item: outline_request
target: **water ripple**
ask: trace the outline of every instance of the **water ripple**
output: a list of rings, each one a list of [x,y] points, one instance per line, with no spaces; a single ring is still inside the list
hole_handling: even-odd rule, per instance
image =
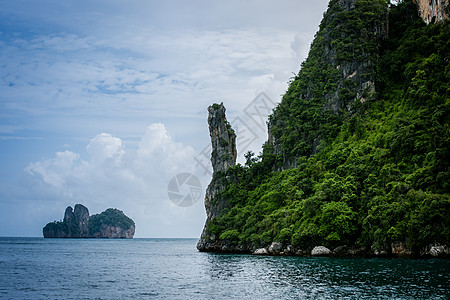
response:
[[[195,246],[196,240],[150,239],[114,240],[0,239],[0,298],[29,299],[186,299],[391,299],[450,299],[450,262],[446,260],[354,259],[279,257],[263,257],[247,255],[212,254],[196,252]]]

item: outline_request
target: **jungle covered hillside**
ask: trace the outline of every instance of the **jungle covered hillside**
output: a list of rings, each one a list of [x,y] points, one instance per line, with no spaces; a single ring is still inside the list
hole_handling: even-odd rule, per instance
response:
[[[376,253],[392,253],[395,244],[403,244],[410,253],[417,254],[429,245],[450,245],[450,22],[426,25],[418,15],[416,5],[410,0],[389,7],[385,0],[365,1],[348,1],[352,7],[347,8],[335,1],[331,1],[309,53],[299,72],[291,81],[287,91],[269,119],[269,139],[259,157],[247,152],[247,164],[231,167],[226,173],[220,172],[212,179],[225,187],[217,195],[215,201],[227,201],[227,206],[220,215],[209,222],[207,234],[221,241],[247,249],[265,247],[275,241],[301,249],[310,249],[318,244],[333,248],[344,245],[355,245],[371,249]]]

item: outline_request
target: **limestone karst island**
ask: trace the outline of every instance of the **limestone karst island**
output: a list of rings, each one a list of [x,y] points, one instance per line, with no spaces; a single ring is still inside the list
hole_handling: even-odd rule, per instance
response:
[[[197,247],[201,251],[284,255],[373,256],[396,257],[448,257],[450,240],[450,40],[449,1],[423,0],[388,1],[384,0],[331,0],[306,58],[299,72],[291,80],[288,89],[268,120],[268,139],[259,155],[247,151],[245,165],[236,163],[236,133],[226,120],[224,104],[214,104],[208,108],[208,121],[212,145],[213,178],[206,191],[205,202],[207,219]]]
[[[80,204],[76,204],[73,210],[71,206],[66,207],[63,221],[55,221],[47,224],[43,229],[43,234],[44,238],[124,238],[129,239],[133,238],[135,231],[135,224],[133,220],[125,215],[122,211],[116,209],[110,208],[101,213],[90,216],[87,208]]]

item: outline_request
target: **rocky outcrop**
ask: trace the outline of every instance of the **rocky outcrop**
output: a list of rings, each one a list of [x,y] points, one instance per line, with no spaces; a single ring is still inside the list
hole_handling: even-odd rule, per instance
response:
[[[450,248],[446,245],[430,245],[426,247],[420,252],[421,256],[436,257],[449,257],[450,255]]]
[[[291,120],[298,120],[301,110],[292,115],[287,114],[293,108],[303,106],[305,111],[314,105],[318,107],[315,115],[330,114],[329,119],[348,118],[354,115],[358,110],[358,106],[374,97],[376,90],[376,66],[380,55],[381,43],[388,35],[388,9],[387,5],[376,3],[366,7],[370,12],[364,10],[357,0],[340,0],[331,2],[313,42],[307,60],[303,63],[302,68],[292,84],[290,94],[295,94],[296,98],[284,98],[269,119],[268,126],[268,144],[278,158],[273,171],[284,170],[297,167],[297,161],[299,157],[313,155],[319,151],[319,146],[323,138],[323,133],[320,128],[322,124],[310,124],[292,123]],[[296,135],[296,145],[301,139],[303,145],[300,150],[290,148],[294,142],[282,144],[282,136],[288,136],[292,133]]]
[[[79,232],[79,231],[76,224],[77,224],[73,210],[72,206],[68,206],[65,211],[63,222],[66,224],[66,230],[60,230],[60,232],[56,234],[62,235],[66,237],[73,237],[78,236]],[[44,236],[45,238],[45,234],[44,232]]]
[[[282,243],[278,242],[272,242],[268,250],[269,253],[274,254],[279,254],[283,251],[283,247]]]
[[[88,209],[84,206],[80,204],[75,204],[75,210],[70,206],[67,207],[65,211],[63,221],[57,221],[47,224],[43,229],[43,233],[44,237],[67,238],[73,238],[88,237],[88,229],[89,213]]]
[[[89,226],[88,228],[89,222],[89,213],[88,209],[84,206],[80,204],[76,204],[74,208],[75,225],[79,230],[79,236],[82,237],[88,237],[89,235]]]
[[[135,231],[135,226],[131,226],[127,229],[120,226],[105,225],[103,224],[98,231],[93,233],[90,237],[99,238],[124,238],[129,239],[133,238]]]
[[[135,231],[135,223],[121,211],[114,209],[108,209],[104,212],[90,217],[88,209],[84,206],[80,204],[76,204],[74,209],[70,206],[66,208],[63,221],[57,221],[49,223],[43,228],[43,234],[44,238],[133,238]]]
[[[267,249],[263,248],[259,248],[257,249],[252,253],[255,255],[269,255],[269,253]]]
[[[222,102],[221,104],[214,104],[208,107],[208,122],[212,146],[211,159],[213,170],[213,174],[216,174],[220,172],[226,172],[228,168],[235,165],[237,156],[236,143],[236,136],[234,131],[226,118],[225,112],[226,110]]]
[[[227,248],[233,248],[228,246],[224,242],[220,242],[218,237],[211,233],[209,229],[209,223],[225,209],[229,207],[228,200],[218,195],[225,187],[222,181],[226,171],[236,163],[237,152],[236,147],[236,136],[234,131],[226,118],[224,105],[222,104],[214,104],[208,107],[208,122],[212,146],[211,159],[213,170],[213,177],[211,183],[208,185],[205,196],[205,206],[207,217],[203,232],[197,246],[200,251],[227,251]]]
[[[448,0],[412,0],[416,4],[418,8],[419,14],[424,21],[428,24],[432,23],[441,22],[445,19],[449,19],[450,8],[450,4]]]
[[[331,250],[323,246],[317,246],[312,249],[311,254],[313,256],[327,256],[331,254]]]
[[[373,99],[376,90],[375,81],[382,42],[387,35],[388,4],[384,1],[335,0],[330,2],[329,8],[314,41],[308,58],[299,74],[291,83],[288,91],[268,121],[269,133],[268,141],[264,150],[269,149],[269,159],[273,159],[273,170],[277,171],[297,167],[298,158],[312,155],[318,152],[321,142],[327,142],[321,126],[326,124],[330,128],[341,126],[339,122],[349,121],[359,113],[358,107],[364,107],[366,102]],[[197,247],[200,251],[246,253],[258,255],[334,256],[341,257],[404,257],[419,256],[419,249],[409,249],[407,241],[385,242],[381,245],[341,245],[322,241],[327,246],[334,246],[334,250],[308,243],[301,245],[286,245],[276,241],[266,244],[267,240],[262,241],[261,236],[254,239],[245,235],[246,228],[226,228],[214,220],[228,209],[233,209],[221,193],[226,187],[227,182],[232,182],[226,173],[234,164],[236,159],[235,136],[225,117],[225,109],[222,104],[214,104],[208,108],[208,120],[212,146],[211,159],[214,171],[213,178],[206,191],[205,202],[207,220]],[[420,252],[420,256],[439,257],[448,256],[449,251],[447,246],[431,245]],[[415,5],[409,2],[408,13],[415,14]],[[295,239],[282,241],[294,243]],[[330,129],[330,135],[337,133]],[[255,236],[264,233],[258,231]],[[273,233],[274,238],[280,237]]]
[[[116,209],[110,208],[105,211],[99,214],[94,215],[90,217],[89,221],[89,225],[90,237],[99,238],[133,238],[135,231],[135,224],[133,220],[123,214],[123,212]]]

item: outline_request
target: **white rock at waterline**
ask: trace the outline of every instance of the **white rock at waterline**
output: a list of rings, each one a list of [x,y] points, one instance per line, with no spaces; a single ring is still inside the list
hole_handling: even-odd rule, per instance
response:
[[[311,255],[314,256],[318,256],[327,255],[331,254],[331,250],[323,246],[315,246],[311,252]]]

